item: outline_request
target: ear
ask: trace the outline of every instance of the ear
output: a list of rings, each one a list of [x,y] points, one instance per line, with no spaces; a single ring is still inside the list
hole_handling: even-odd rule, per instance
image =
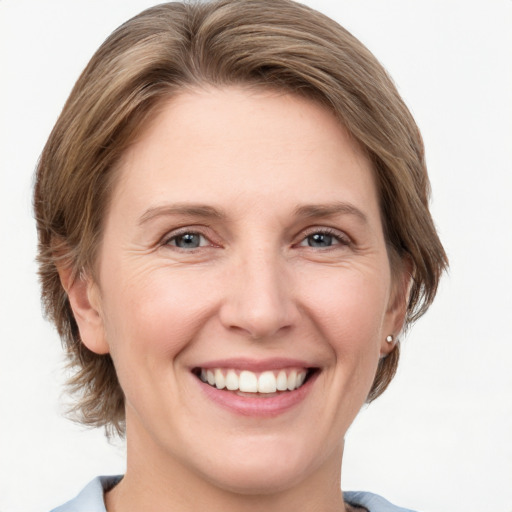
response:
[[[412,262],[408,257],[401,262],[399,270],[393,272],[393,283],[392,290],[384,324],[384,335],[381,341],[381,357],[385,357],[393,351],[404,326],[412,283],[412,270],[413,266]],[[392,336],[393,340],[391,342],[387,340],[387,336]]]
[[[58,268],[58,270],[61,282],[66,292],[76,321],[80,332],[80,337],[84,345],[93,352],[99,354],[105,354],[109,352],[109,348],[106,339],[103,318],[101,314],[101,304],[99,291],[98,287],[91,277],[82,273],[75,274],[70,267],[66,266],[65,268]]]

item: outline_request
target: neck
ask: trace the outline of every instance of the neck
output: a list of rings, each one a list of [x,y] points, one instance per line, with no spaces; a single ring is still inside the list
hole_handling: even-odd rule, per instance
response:
[[[263,510],[270,512],[287,512],[291,510],[301,512],[321,511],[326,512],[347,512],[351,510],[344,504],[339,484],[329,486],[328,495],[319,495],[317,487],[313,488],[309,485],[295,489],[267,494],[241,494],[220,489],[214,489],[205,485],[197,486],[190,486],[190,480],[184,488],[178,485],[181,481],[154,482],[148,485],[142,482],[134,482],[134,477],[127,474],[119,484],[107,494],[105,501],[108,512],[133,512],[143,510],[150,510],[154,512],[167,512],[171,510],[178,510],[182,512],[190,512],[200,510],[207,510],[211,512],[238,512],[242,510],[249,512],[259,512]]]
[[[304,471],[292,482],[288,481],[280,487],[255,489],[251,488],[226,488],[169,454],[163,454],[161,447],[155,446],[148,437],[144,439],[137,438],[135,443],[128,433],[127,454],[127,471],[122,481],[106,495],[105,500],[108,512],[133,512],[143,510],[158,512],[173,510],[184,512],[207,510],[211,512],[252,512],[264,510],[268,512],[309,512],[313,511],[332,512],[348,512],[349,508],[344,504],[340,486],[343,446],[342,442],[335,452],[327,456],[321,465],[313,470]]]

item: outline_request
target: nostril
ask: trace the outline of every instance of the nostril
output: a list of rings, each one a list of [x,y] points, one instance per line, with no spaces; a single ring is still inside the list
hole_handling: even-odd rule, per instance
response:
[[[284,330],[289,330],[298,320],[297,307],[289,293],[291,287],[282,282],[284,278],[274,275],[278,270],[256,272],[251,270],[250,263],[243,273],[239,278],[234,286],[229,289],[227,296],[219,312],[219,317],[224,327],[234,332],[237,331],[254,340],[261,340],[272,337]]]

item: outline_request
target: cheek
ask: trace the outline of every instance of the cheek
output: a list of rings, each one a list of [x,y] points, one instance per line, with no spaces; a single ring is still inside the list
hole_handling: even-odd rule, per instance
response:
[[[213,306],[211,296],[202,284],[205,280],[193,279],[187,273],[169,269],[147,269],[135,275],[126,272],[121,275],[113,276],[112,283],[130,283],[122,287],[113,286],[104,294],[110,298],[106,303],[106,333],[114,361],[131,353],[138,356],[159,358],[168,361],[169,357],[176,355],[190,343],[200,326],[210,314]]]
[[[339,357],[357,357],[366,353],[373,348],[378,353],[387,303],[389,281],[386,274],[374,273],[370,274],[346,269],[331,269],[329,278],[311,280],[307,287],[307,303],[310,310],[310,316]]]

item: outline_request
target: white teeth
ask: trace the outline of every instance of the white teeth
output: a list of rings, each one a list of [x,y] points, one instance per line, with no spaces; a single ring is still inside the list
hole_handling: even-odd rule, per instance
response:
[[[273,371],[264,371],[258,375],[252,371],[243,370],[238,375],[235,369],[224,370],[217,368],[215,369],[201,369],[200,376],[201,380],[219,389],[226,389],[232,391],[238,391],[249,393],[272,394],[278,391],[292,391],[302,386],[305,380],[307,373],[306,371],[289,370],[289,374],[284,370],[280,370],[277,374]]]
[[[239,390],[243,392],[250,392],[254,393],[258,391],[258,380],[257,376],[253,372],[247,371],[241,371],[239,378]]]
[[[228,370],[226,377],[226,388],[229,390],[238,390],[239,388],[239,380],[237,374],[232,370]]]
[[[296,388],[297,386],[297,373],[294,369],[288,376],[287,381],[287,388],[288,390],[292,390]]]
[[[258,392],[263,393],[272,393],[276,392],[277,387],[276,378],[272,371],[266,371],[261,374],[258,379]]]
[[[218,389],[224,389],[226,386],[226,382],[223,374],[221,370],[220,369],[216,369],[214,374],[215,380],[215,384]]]
[[[283,369],[282,371],[280,371],[277,377],[276,388],[276,389],[280,391],[284,391],[288,389],[287,386],[287,377],[286,373]]]

